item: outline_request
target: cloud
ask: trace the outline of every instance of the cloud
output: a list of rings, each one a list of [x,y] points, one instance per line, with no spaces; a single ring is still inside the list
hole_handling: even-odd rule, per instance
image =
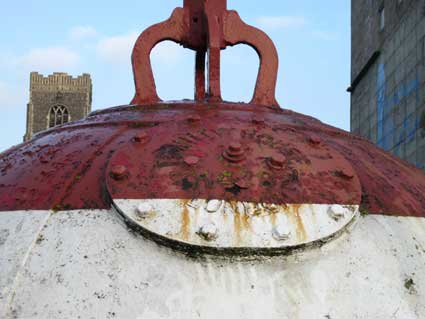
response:
[[[299,16],[262,16],[257,19],[258,25],[262,28],[266,29],[273,30],[288,28],[297,28],[305,26],[307,22],[306,18]]]
[[[75,52],[67,48],[63,47],[50,47],[46,48],[38,48],[30,50],[29,53],[19,58],[18,59],[18,65],[26,70],[46,72],[57,71],[64,71],[73,68],[79,64],[80,60],[80,56]]]
[[[108,37],[101,40],[99,42],[97,45],[97,52],[100,57],[108,62],[115,64],[125,64],[129,63],[131,57],[131,53],[136,40],[139,33],[133,32],[127,34],[115,36]]]
[[[136,32],[131,32],[126,34],[108,37],[100,40],[97,46],[97,52],[100,57],[109,63],[118,64],[128,64],[131,60],[131,54],[139,34]],[[174,64],[179,61],[182,55],[182,49],[176,44],[170,41],[166,41],[157,45],[152,52],[152,63],[159,63]]]
[[[166,41],[157,45],[154,49],[152,53],[152,59],[153,63],[158,63],[171,65],[179,62],[183,55],[184,49],[177,44],[171,41]],[[190,51],[185,51],[188,52]]]
[[[96,37],[98,33],[97,32],[95,28],[91,26],[76,26],[70,30],[69,35],[72,40],[76,40],[77,41]]]

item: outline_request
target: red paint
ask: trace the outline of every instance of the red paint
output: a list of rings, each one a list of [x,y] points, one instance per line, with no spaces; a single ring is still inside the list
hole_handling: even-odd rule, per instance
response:
[[[151,104],[161,101],[157,93],[150,60],[150,54],[153,48],[159,43],[166,40],[170,40],[196,51],[195,72],[195,101],[221,102],[220,74],[220,51],[228,46],[240,44],[246,44],[254,48],[260,59],[260,66],[254,94],[251,104],[279,107],[275,97],[275,90],[277,78],[278,62],[278,56],[276,48],[270,38],[262,31],[244,23],[236,12],[227,10],[227,0],[185,0],[183,8],[176,8],[169,19],[153,26],[144,31],[137,40],[132,55],[133,70],[135,78],[136,93],[131,104]],[[205,60],[208,52],[208,77],[205,77]],[[208,85],[205,89],[205,78],[208,78]]]
[[[126,166],[122,165],[113,165],[110,172],[110,176],[115,180],[122,180],[128,177],[128,171]]]
[[[198,164],[199,160],[199,158],[195,156],[187,156],[184,160],[186,164],[192,166]]]
[[[280,154],[276,155],[274,155],[268,159],[268,163],[271,168],[274,169],[283,169],[286,161],[286,157]]]
[[[139,132],[141,133],[137,133],[134,137],[134,141],[141,144],[144,143],[148,142],[149,138],[149,135],[148,134],[144,132]]]
[[[98,112],[81,122],[72,123],[42,134],[31,141],[3,153],[0,158],[0,210],[103,208],[109,207],[109,196],[105,183],[113,197],[134,198],[222,198],[234,200],[285,203],[332,203],[361,204],[371,213],[402,215],[425,216],[425,175],[419,170],[381,150],[365,140],[324,124],[312,118],[285,110],[267,110],[248,105],[227,103],[213,104],[184,103],[180,104],[162,104],[139,107],[121,107]],[[246,159],[238,163],[227,162],[222,155],[229,145],[229,140],[239,140]],[[109,175],[113,165],[124,165],[129,171],[128,179],[116,181]],[[283,169],[275,170],[269,167],[267,159],[284,155],[286,160]],[[141,131],[152,137],[142,148],[131,139]],[[196,166],[188,166],[183,159],[189,156],[201,158]],[[186,119],[194,113],[200,117],[202,125],[195,126]],[[308,138],[313,134],[320,136],[322,143],[312,146]],[[251,122],[260,115],[265,121],[261,126]],[[192,185],[184,191],[182,187],[185,176]]]
[[[250,183],[244,180],[240,180],[236,182],[235,181],[235,185],[240,188],[243,189],[247,189],[251,186]]]
[[[425,217],[425,174],[416,168],[375,147],[370,142],[338,129],[328,126],[313,118],[290,111],[277,108],[274,94],[277,66],[277,55],[271,40],[260,31],[244,24],[235,12],[226,10],[226,1],[204,1],[186,0],[184,8],[176,9],[170,19],[145,31],[136,44],[133,54],[133,67],[135,72],[136,96],[133,102],[144,104],[117,107],[93,113],[86,119],[41,133],[29,142],[17,146],[0,155],[0,211],[50,209],[91,209],[110,208],[110,198],[177,198],[182,199],[209,198],[279,204],[360,204],[368,213]],[[159,103],[148,57],[154,45],[165,38],[174,40],[197,51],[195,102]],[[255,46],[262,59],[255,94],[251,104],[221,102],[219,82],[219,51],[235,43],[247,43]],[[211,82],[206,90],[204,84],[205,53],[208,48],[212,63],[208,71]]]
[[[237,163],[241,162],[246,159],[245,158],[245,152],[241,144],[237,142],[233,142],[228,145],[228,146],[224,151],[222,154],[224,158],[228,161],[232,163]]]
[[[319,145],[321,143],[321,139],[317,136],[311,136],[309,140],[312,145]]]

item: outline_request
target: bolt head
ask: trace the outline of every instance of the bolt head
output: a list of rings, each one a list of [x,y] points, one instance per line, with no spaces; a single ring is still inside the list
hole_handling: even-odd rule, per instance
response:
[[[249,182],[242,180],[238,181],[234,184],[241,189],[248,189],[250,186]]]
[[[276,169],[282,169],[287,161],[285,156],[284,156],[280,154],[276,154],[278,155],[273,155],[273,156],[269,158],[268,163],[271,168]]]
[[[342,206],[338,205],[332,205],[332,206],[328,208],[328,216],[336,221],[338,221],[344,217],[345,217],[345,210]]]
[[[128,173],[127,167],[123,165],[114,165],[111,170],[110,173],[111,177],[115,179],[116,180],[121,180],[127,177]]]
[[[202,200],[194,199],[192,200],[190,200],[187,204],[188,206],[192,208],[197,209],[202,205]]]
[[[234,152],[240,152],[242,148],[242,145],[240,143],[236,142],[231,142],[233,143],[229,144],[228,149],[229,151]]]
[[[145,132],[139,132],[141,133],[137,133],[134,137],[134,141],[138,143],[143,143],[147,142],[148,138],[149,140],[149,135]]]
[[[353,171],[346,169],[348,168],[344,168],[335,172],[337,176],[346,180],[350,180],[354,178],[354,172],[351,172]]]
[[[153,211],[153,207],[150,204],[146,203],[142,203],[138,205],[136,209],[136,218],[138,219],[142,219],[146,217],[147,215]]]
[[[216,212],[220,209],[222,205],[222,201],[220,200],[210,200],[207,204],[206,210],[211,213],[215,213]]]
[[[291,234],[291,233],[287,226],[282,224],[278,224],[280,225],[275,226],[272,231],[272,235],[275,240],[280,241],[288,240],[290,238]]]
[[[201,238],[207,241],[211,241],[217,239],[218,235],[218,230],[215,224],[213,223],[209,223],[200,227],[197,233]]]
[[[316,136],[312,136],[309,138],[309,142],[314,145],[318,145],[322,143],[320,142],[322,142],[320,137]]]
[[[200,122],[201,118],[199,115],[193,114],[195,115],[191,115],[187,117],[187,121],[191,123],[195,123]]]
[[[141,214],[145,214],[151,212],[153,209],[151,205],[147,203],[142,203],[137,206],[137,211]]]
[[[199,157],[195,156],[187,156],[184,160],[184,162],[188,165],[192,166],[198,164],[199,160],[200,160]]]
[[[245,158],[244,150],[241,144],[237,142],[233,142],[228,145],[227,149],[223,152],[223,157],[230,162],[235,163],[242,162]]]
[[[265,121],[261,119],[253,119],[252,122],[253,124],[258,125],[265,125]]]

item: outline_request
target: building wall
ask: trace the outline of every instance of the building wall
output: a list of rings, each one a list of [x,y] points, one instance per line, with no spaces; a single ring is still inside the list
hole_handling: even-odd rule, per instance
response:
[[[351,128],[353,132],[369,139],[382,148],[425,170],[425,0],[352,0],[352,61],[351,110]],[[382,31],[380,25],[382,17],[381,12],[384,8],[385,23]]]
[[[33,71],[30,76],[30,99],[27,109],[27,129],[23,140],[28,140],[36,133],[45,130],[49,127],[49,115],[50,111],[53,106],[61,105],[66,107],[69,113],[70,121],[78,120],[87,116],[91,110],[92,90],[91,76],[87,74],[74,78],[65,73],[55,73],[46,77]]]

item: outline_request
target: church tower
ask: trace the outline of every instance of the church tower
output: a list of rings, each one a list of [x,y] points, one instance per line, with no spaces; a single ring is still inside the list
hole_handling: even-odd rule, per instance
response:
[[[24,141],[31,139],[36,133],[68,122],[78,120],[87,116],[91,112],[92,92],[92,84],[90,74],[84,74],[75,78],[65,73],[55,73],[46,77],[36,72],[30,73],[30,98],[27,107],[27,118],[26,133],[24,137]]]

